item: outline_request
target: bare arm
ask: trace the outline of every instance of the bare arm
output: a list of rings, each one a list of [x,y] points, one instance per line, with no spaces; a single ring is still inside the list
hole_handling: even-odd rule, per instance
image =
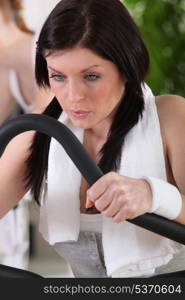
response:
[[[182,208],[180,213],[176,220],[181,223],[185,224],[185,99],[181,97],[172,95],[166,95],[162,96],[158,96],[156,101],[158,110],[161,128],[162,135],[166,146],[167,158],[169,164],[169,168],[171,175],[172,181],[171,183],[175,185],[181,193],[182,199]]]
[[[24,186],[25,182],[24,181],[26,169],[26,165],[25,162],[30,153],[29,152],[29,147],[31,144],[34,132],[33,131],[21,134],[14,138],[8,145],[3,155],[0,159],[0,218],[6,214],[10,209],[14,207],[17,203],[24,195],[27,191]],[[36,96],[34,109],[33,109],[32,113],[42,113],[53,97],[53,95],[49,89],[39,89]]]
[[[119,223],[127,219],[133,219],[149,211],[152,203],[152,192],[149,183],[145,180],[132,178],[120,175],[114,172],[109,172],[103,176],[87,190],[86,208],[89,208],[95,205],[96,209],[102,212],[107,217],[111,217],[114,221]],[[168,95],[157,97],[157,105],[162,137],[164,145],[164,152],[166,159],[167,173],[169,182],[178,188],[182,199],[182,207],[180,212],[176,219],[177,222],[185,224],[185,145],[185,99],[178,96]]]
[[[14,207],[17,203],[24,195],[27,191],[24,180],[26,168],[25,160],[26,160],[29,154],[29,147],[31,143],[34,131],[30,131],[19,135],[12,140],[8,145],[3,155],[0,159],[0,218],[4,216],[8,211]]]

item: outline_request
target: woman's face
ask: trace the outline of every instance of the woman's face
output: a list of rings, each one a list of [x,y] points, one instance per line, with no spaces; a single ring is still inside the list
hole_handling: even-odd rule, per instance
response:
[[[87,48],[80,48],[75,47],[75,48],[65,50],[57,51],[47,56],[46,52],[46,59],[48,68],[50,85],[52,90],[64,111],[65,111],[71,120],[74,126],[86,129],[94,128],[94,127],[105,124],[111,124],[115,111],[124,92],[125,85],[125,81],[121,76],[116,66],[111,62],[102,58]]]

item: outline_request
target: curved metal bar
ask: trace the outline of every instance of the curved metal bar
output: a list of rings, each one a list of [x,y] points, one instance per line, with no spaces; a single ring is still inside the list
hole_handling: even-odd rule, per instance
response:
[[[44,278],[38,274],[35,273],[30,271],[24,270],[21,269],[8,266],[7,266],[0,264],[0,278],[22,278],[35,279]]]
[[[99,167],[93,161],[83,146],[73,133],[63,124],[59,122],[53,118],[45,115],[31,114],[27,114],[15,118],[7,122],[2,126],[0,128],[0,156],[2,155],[7,145],[12,138],[19,134],[27,131],[34,130],[45,134],[56,139],[63,147],[66,152],[70,157],[78,169],[90,185],[96,182],[103,174]],[[143,215],[131,220],[126,220],[129,222],[173,240],[180,243],[185,245],[185,225],[167,219],[154,214],[149,214],[147,213]]]

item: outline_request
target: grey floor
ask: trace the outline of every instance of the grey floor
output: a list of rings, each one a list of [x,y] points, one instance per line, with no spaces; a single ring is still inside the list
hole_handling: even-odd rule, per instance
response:
[[[33,272],[37,273],[44,277],[53,278],[64,278],[74,277],[70,267],[66,261],[58,255],[50,245],[43,239],[41,235],[38,231],[38,212],[35,206],[31,204],[30,208],[31,220],[34,227],[34,255],[30,258],[29,270]],[[159,268],[156,271],[157,274],[162,273],[167,273],[175,271],[185,270],[185,246],[174,258],[171,262],[166,265]]]

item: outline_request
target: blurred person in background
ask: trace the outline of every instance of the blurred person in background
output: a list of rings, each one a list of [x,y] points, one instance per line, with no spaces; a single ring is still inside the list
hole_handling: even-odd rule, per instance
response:
[[[34,32],[27,27],[23,17],[22,16],[22,4],[20,0],[0,0],[0,88],[1,92],[0,97],[0,125],[9,118],[21,112],[26,113],[31,112],[34,106],[34,101],[36,94],[36,87],[34,77],[33,54]],[[0,220],[0,263],[21,268],[28,268],[29,238],[29,220],[28,195],[23,198],[19,205],[10,211],[5,217]]]
[[[33,67],[32,49],[34,33],[28,29],[21,14],[22,8],[21,1],[13,0],[0,0],[0,84],[1,88],[0,111],[0,123],[4,122],[10,115],[17,105],[17,102],[24,112],[30,112],[32,108],[36,90]]]
[[[13,0],[0,0],[0,88],[1,92],[0,97],[0,125],[8,119],[20,113],[41,112],[53,97],[49,89],[40,89],[36,86],[34,74],[34,66],[36,43],[37,35],[40,29],[40,26],[26,26],[30,22],[25,21],[26,15],[24,14],[25,10],[29,8],[29,15],[33,21],[40,18],[40,22],[44,22],[44,15],[38,2],[37,3],[38,14],[35,15],[31,7],[26,5],[33,3],[29,1]],[[19,204],[0,220],[0,264],[10,265],[15,267],[27,269],[29,261],[29,207],[28,202],[31,198],[28,192]],[[45,14],[45,19],[49,13],[49,7]],[[36,1],[34,6],[36,9]],[[39,14],[40,10],[43,14]],[[35,31],[31,29],[35,27]]]

